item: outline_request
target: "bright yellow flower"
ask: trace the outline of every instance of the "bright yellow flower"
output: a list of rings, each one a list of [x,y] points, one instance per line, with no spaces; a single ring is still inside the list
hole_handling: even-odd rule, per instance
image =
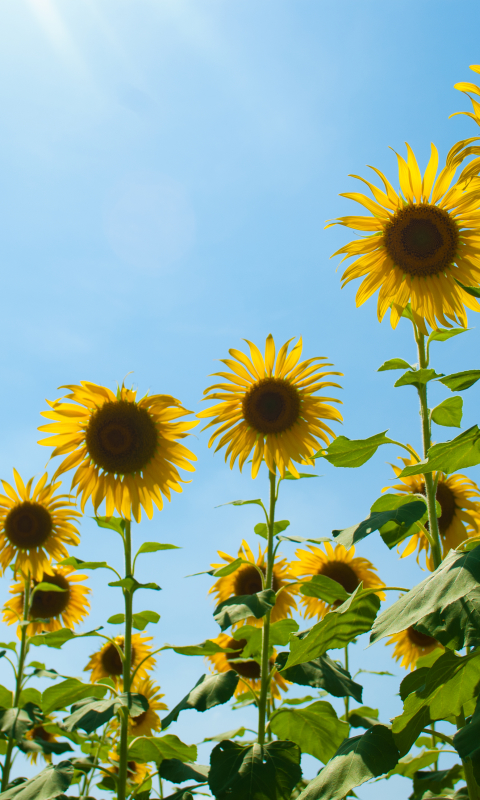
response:
[[[84,671],[91,671],[90,681],[94,683],[102,678],[108,677],[113,679],[118,687],[122,681],[123,671],[123,664],[117,649],[112,643],[107,642],[101,649],[92,655]],[[151,655],[152,649],[148,642],[152,641],[154,637],[145,637],[141,634],[132,634],[132,655],[131,662],[133,671],[142,663],[136,674],[136,681],[148,678],[147,671],[153,670],[157,660]],[[124,635],[118,635],[114,640],[121,650],[124,651]]]
[[[149,678],[145,678],[140,680],[134,679],[132,686],[131,691],[143,695],[148,701],[149,706],[148,710],[135,717],[129,717],[129,735],[133,737],[146,736],[153,736],[154,732],[161,730],[161,720],[159,716],[156,712],[160,710],[165,710],[168,708],[166,704],[160,701],[165,695],[160,693],[160,687]],[[119,725],[118,719],[116,717],[111,723],[114,729],[118,729]]]
[[[443,557],[452,549],[456,548],[468,538],[480,534],[480,502],[472,498],[480,498],[479,488],[474,481],[462,474],[454,474],[447,477],[440,472],[437,488],[436,497],[441,509],[441,515],[438,519],[439,532],[442,543]],[[412,536],[403,552],[402,557],[410,555],[418,548],[417,560],[423,549],[426,554],[426,565],[431,572],[435,569],[429,541],[421,531]],[[425,496],[425,484],[423,475],[417,475],[409,477],[400,478],[401,482],[383,490],[392,488],[403,494],[419,494]],[[411,458],[399,458],[406,467],[418,462]],[[398,477],[403,468],[391,464],[392,468]],[[433,472],[432,475],[434,482],[437,474]]]
[[[386,586],[376,574],[376,569],[370,561],[362,557],[354,557],[356,548],[352,546],[348,551],[342,544],[336,544],[335,551],[330,543],[326,541],[324,545],[326,553],[316,546],[309,546],[309,550],[296,550],[297,561],[293,561],[291,565],[292,571],[298,578],[310,578],[317,575],[323,575],[337,582],[349,593],[353,593],[362,581],[364,588],[372,588]],[[322,619],[330,610],[339,605],[339,601],[332,606],[318,598],[304,596],[301,601],[305,609],[304,614],[305,618],[316,617]],[[379,590],[378,595],[381,599],[385,599],[385,594]]]
[[[64,590],[60,592],[39,590],[35,592],[30,607],[29,618],[43,620],[29,625],[27,630],[28,636],[44,631],[54,631],[66,627],[72,629],[87,616],[90,604],[86,596],[90,593],[90,589],[77,584],[87,579],[86,575],[76,573],[72,567],[57,566],[51,567],[52,573],[44,573],[40,580],[35,580],[33,588],[41,582],[50,583]],[[19,582],[10,587],[10,593],[14,596],[6,602],[3,612],[3,620],[8,624],[15,624],[23,619],[24,591],[24,582]],[[18,628],[18,635],[21,636],[21,628]]]
[[[127,765],[127,782],[139,786],[147,779],[151,772],[151,768],[148,764],[129,761]],[[117,776],[118,770],[119,756],[116,750],[109,753],[109,757],[113,764],[112,773]]]
[[[261,682],[260,677],[261,672],[259,663],[252,659],[241,661],[241,654],[247,640],[234,638],[222,633],[212,640],[222,647],[232,649],[234,653],[215,653],[206,658],[213,666],[215,672],[221,673],[234,669],[258,695],[260,689]],[[274,698],[280,698],[280,690],[287,691],[289,686],[280,673],[275,672],[271,683],[271,693]],[[246,690],[244,683],[240,680],[235,691],[236,696],[243,694]],[[276,655],[275,650],[270,662],[270,669],[273,665]]]
[[[33,477],[25,486],[18,472],[13,469],[16,491],[7,481],[1,481],[6,495],[0,495],[0,565],[3,573],[10,564],[14,567],[15,572],[20,571],[26,576],[30,572],[31,576],[38,581],[42,580],[43,573],[51,571],[50,563],[69,556],[65,545],[71,546],[78,545],[80,538],[77,529],[73,523],[82,515],[74,510],[75,504],[69,495],[54,495],[61,482],[47,484],[48,477],[46,472],[33,489]]]
[[[412,627],[394,635],[387,640],[386,645],[395,644],[393,656],[398,662],[401,658],[401,664],[404,668],[413,670],[419,658],[428,654],[439,647],[443,648],[441,644],[434,638],[417,631]]]
[[[287,469],[297,478],[299,473],[293,463],[314,464],[312,457],[319,449],[319,439],[328,446],[329,436],[334,437],[333,431],[322,420],[343,420],[338,410],[325,402],[341,402],[333,398],[313,396],[316,391],[339,385],[325,380],[326,376],[342,374],[337,372],[319,371],[332,365],[315,363],[326,361],[325,357],[315,357],[299,363],[302,350],[302,339],[288,352],[290,340],[281,347],[276,360],[274,338],[270,335],[266,339],[265,356],[249,340],[250,357],[235,349],[229,351],[232,359],[221,360],[231,371],[213,374],[229,382],[212,385],[204,393],[208,401],[221,401],[197,415],[201,418],[215,417],[203,430],[218,425],[209,442],[209,448],[220,437],[215,452],[226,445],[225,462],[230,455],[230,469],[238,457],[240,471],[253,448],[252,477],[256,477],[263,459],[272,473],[277,467],[283,478]]]
[[[357,230],[374,232],[342,247],[333,255],[344,254],[342,261],[348,258],[356,259],[342,275],[343,286],[353,279],[364,277],[356,296],[357,307],[362,304],[379,289],[377,310],[380,322],[389,308],[391,325],[395,328],[409,301],[414,321],[423,333],[427,333],[426,322],[435,330],[440,324],[451,327],[451,322],[467,327],[466,307],[478,311],[480,307],[476,299],[461,288],[460,284],[477,288],[480,284],[480,236],[478,231],[480,191],[478,187],[466,187],[462,177],[449,189],[457,168],[455,160],[450,160],[435,181],[438,164],[438,154],[434,144],[423,179],[412,150],[407,143],[408,157],[407,163],[398,153],[400,193],[396,192],[381,172],[372,167],[384,184],[385,192],[357,175],[371,190],[374,200],[360,193],[348,193],[341,196],[357,201],[371,212],[371,217],[355,216],[341,217],[327,225],[340,224]]]
[[[102,501],[106,500],[106,516],[112,516],[115,510],[129,520],[133,511],[134,520],[140,521],[142,506],[150,519],[153,515],[153,502],[160,510],[163,505],[162,494],[170,500],[171,491],[182,492],[181,479],[177,467],[194,472],[191,462],[197,458],[177,440],[185,438],[197,422],[178,422],[179,418],[191,413],[182,407],[179,401],[168,395],[146,396],[137,402],[136,391],[120,387],[116,396],[109,388],[82,381],[80,386],[72,385],[66,387],[71,393],[53,402],[48,402],[50,409],[41,415],[55,421],[38,429],[55,434],[39,443],[55,447],[51,457],[68,454],[57,470],[57,475],[76,467],[72,483],[81,497],[82,511],[90,496],[96,513]]]
[[[461,82],[454,85],[454,88],[467,94],[472,104],[473,109],[473,113],[469,112],[457,112],[450,116],[460,115],[464,115],[469,117],[475,121],[480,126],[480,103],[472,98],[468,93],[470,92],[476,95],[480,95],[480,87],[475,84],[468,82]],[[471,65],[470,68],[474,73],[480,73],[480,65]],[[477,139],[469,139],[466,143],[476,140]]]
[[[250,562],[251,566],[245,564],[229,575],[219,578],[209,591],[215,595],[218,604],[231,597],[252,594],[262,591],[262,582],[257,566],[265,576],[266,572],[266,559],[267,553],[262,551],[259,545],[259,554],[256,560],[247,542],[243,540],[237,556]],[[271,612],[271,623],[292,616],[293,610],[297,608],[294,596],[298,593],[297,585],[283,589],[277,597],[277,601]],[[286,559],[276,555],[273,570],[273,589],[276,594],[279,590],[295,580]],[[218,569],[235,560],[235,558],[219,550],[218,555],[223,559],[225,563],[212,564],[212,569]],[[248,618],[248,624],[262,625],[262,619]]]
[[[25,733],[25,739],[28,741],[39,741],[39,743],[45,742],[49,744],[58,741],[58,735],[48,730],[47,723],[54,721],[49,715],[42,724],[36,725]],[[37,757],[40,755],[45,762],[51,763],[52,759],[51,754],[33,751],[28,751],[26,754],[27,759],[33,764],[37,764]]]

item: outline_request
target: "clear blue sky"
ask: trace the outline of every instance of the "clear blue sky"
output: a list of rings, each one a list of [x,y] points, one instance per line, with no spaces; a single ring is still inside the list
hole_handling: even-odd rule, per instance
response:
[[[26,477],[41,473],[49,452],[35,443],[45,400],[59,397],[58,386],[86,379],[112,387],[128,373],[141,392],[171,393],[195,411],[216,361],[247,337],[262,346],[269,331],[279,343],[302,334],[305,356],[327,355],[343,373],[344,434],[355,439],[390,428],[393,436],[420,446],[416,396],[409,387],[393,390],[392,374],[375,371],[389,356],[416,360],[407,323],[392,332],[387,321],[378,325],[374,300],[356,311],[353,284],[342,291],[331,253],[350,239],[346,229],[324,230],[324,220],[352,211],[339,193],[354,189],[348,173],[366,174],[366,163],[382,168],[396,186],[396,160],[388,145],[401,151],[408,140],[424,168],[432,140],[443,158],[453,143],[478,131],[471,120],[447,115],[469,106],[452,84],[470,78],[468,64],[480,62],[477,1],[458,6],[449,0],[336,0],[31,0],[3,0],[0,9],[0,207],[2,283],[2,413],[0,475],[10,480],[13,465]],[[231,500],[265,495],[267,480],[231,472],[207,448],[207,435],[190,440],[199,460],[193,482],[162,511],[135,531],[136,542],[155,539],[181,544],[183,550],[144,560],[144,578],[158,581],[164,591],[137,603],[160,611],[163,620],[153,631],[158,643],[195,643],[218,633],[207,594],[209,577],[184,580],[182,576],[208,568],[218,548],[234,554],[244,536],[256,547],[253,525],[260,520],[253,509],[214,508]],[[278,511],[297,535],[321,536],[361,520],[391,476],[390,462],[398,453],[384,449],[362,471],[342,471],[321,463],[322,478],[285,487]],[[204,668],[200,661],[162,654],[156,675],[171,707],[193,686]],[[221,707],[204,715],[188,712],[170,729],[190,744],[251,719]],[[412,558],[401,563],[373,536],[358,551],[373,561],[387,584],[412,586],[424,577]],[[478,331],[436,346],[435,365],[441,373],[478,367]],[[98,530],[87,516],[82,526],[81,558],[121,560],[114,534]],[[400,711],[399,699],[391,695],[395,679],[364,676],[364,703],[380,707],[384,721]],[[92,628],[120,609],[121,599],[98,572],[92,575]],[[399,675],[382,643],[364,652],[362,640],[353,649],[354,668],[389,669]],[[59,669],[76,675],[94,647],[78,641],[62,650]],[[464,428],[474,423],[480,391],[474,386],[465,396]],[[379,784],[359,789],[361,800],[376,800],[386,790]],[[399,778],[387,786],[392,797],[403,798],[411,786]],[[305,759],[305,774],[312,778],[319,764]],[[206,762],[209,748],[202,748],[199,760]],[[2,599],[7,595],[7,577],[2,581]],[[450,436],[448,429],[438,429],[438,438]],[[293,558],[294,545],[283,550]],[[19,762],[16,774],[27,774]]]

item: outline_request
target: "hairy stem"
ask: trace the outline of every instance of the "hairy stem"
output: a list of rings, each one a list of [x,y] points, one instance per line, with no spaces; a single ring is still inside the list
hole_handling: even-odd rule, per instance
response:
[[[133,599],[133,590],[124,587],[125,615],[124,653],[123,670],[123,693],[130,692],[131,688],[132,621]],[[128,710],[125,706],[121,712],[121,733],[119,759],[118,800],[126,800],[126,789],[128,762]],[[130,577],[132,573],[131,550],[131,520],[125,520],[124,550],[125,554],[125,577]]]
[[[348,643],[344,649],[344,663],[345,669],[348,673],[349,668],[349,664]],[[349,704],[349,696],[344,696],[345,715],[345,719],[348,724]]]
[[[267,699],[269,684],[269,644],[270,622],[271,612],[267,612],[264,618],[262,633],[261,681],[260,695],[258,706],[258,743],[263,745],[265,741]],[[269,472],[270,492],[270,501],[268,523],[267,569],[266,574],[264,588],[268,589],[273,587],[273,565],[274,559],[273,548],[274,524],[276,497],[276,477],[275,473]]]

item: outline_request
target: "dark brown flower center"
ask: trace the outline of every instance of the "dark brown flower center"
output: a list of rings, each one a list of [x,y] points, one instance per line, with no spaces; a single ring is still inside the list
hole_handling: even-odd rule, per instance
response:
[[[155,454],[158,446],[158,432],[153,418],[146,409],[140,407],[134,402],[123,401],[108,402],[92,414],[85,433],[86,444],[89,455],[96,466],[107,472],[124,475],[144,470]]]
[[[353,568],[349,564],[338,561],[329,561],[324,563],[318,571],[318,574],[323,575],[337,582],[350,594],[359,586],[360,580]]]
[[[44,729],[43,726],[35,726],[30,732],[31,739],[39,739],[47,742],[51,742],[55,741],[54,735]]]
[[[226,647],[235,650],[235,653],[226,653],[227,660],[232,668],[240,675],[245,678],[255,680],[260,678],[260,666],[255,660],[248,660],[235,662],[235,659],[241,658],[241,654],[247,642],[245,639],[237,640],[232,638],[227,642]]]
[[[456,509],[455,495],[448,485],[444,481],[440,480],[437,486],[436,497],[441,509],[441,514],[438,519],[438,525],[440,534],[445,535],[454,518]],[[426,494],[425,485],[423,482],[421,492],[424,496]],[[427,520],[426,525],[427,529],[429,528],[429,524]]]
[[[48,510],[42,504],[25,501],[11,509],[5,519],[5,533],[11,544],[18,548],[27,550],[33,548],[40,547],[46,542],[52,531],[52,518]]]
[[[234,581],[234,596],[247,595],[257,593],[263,590],[260,574],[255,566],[246,565],[237,570]],[[274,569],[273,576],[273,590],[276,592],[280,588],[278,579]],[[263,566],[258,567],[265,576],[266,568]]]
[[[34,592],[28,616],[32,619],[40,618],[45,619],[58,616],[64,612],[68,606],[70,598],[70,586],[67,580],[63,575],[59,574],[49,575],[44,573],[42,582],[48,583],[58,587],[64,591],[47,591],[39,590]],[[39,582],[35,581],[33,586],[38,586]]]
[[[447,211],[436,206],[428,204],[412,204],[400,209],[386,225],[384,231],[384,243],[387,251],[394,264],[408,274],[415,276],[435,275],[445,271],[454,261],[459,242],[459,231],[456,223]]]
[[[409,639],[411,643],[418,647],[423,648],[429,647],[437,644],[436,639],[428,635],[422,633],[416,630],[412,627],[407,628],[407,634]]]
[[[109,676],[119,676],[123,674],[123,664],[117,649],[113,644],[109,644],[101,653],[101,663],[104,670]],[[133,645],[131,659],[133,665],[135,662],[135,649]],[[122,641],[117,643],[121,650],[124,651],[124,641]]]
[[[286,380],[274,378],[267,378],[256,382],[245,395],[242,403],[243,415],[248,425],[261,434],[276,433],[281,433],[291,428],[300,416],[301,402],[298,390]]]
[[[145,711],[140,714],[132,719],[131,723],[133,728],[142,724],[144,721],[147,715],[147,711]]]

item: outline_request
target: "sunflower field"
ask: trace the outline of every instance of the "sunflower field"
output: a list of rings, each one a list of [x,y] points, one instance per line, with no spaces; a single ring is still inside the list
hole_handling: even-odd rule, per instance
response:
[[[434,143],[423,172],[411,147],[394,155],[388,176],[374,166],[358,191],[343,192],[352,214],[325,221],[325,226],[355,237],[332,254],[341,271],[340,289],[355,281],[356,305],[378,310],[377,347],[385,330],[408,331],[411,349],[387,358],[377,371],[407,397],[402,425],[410,431],[408,442],[397,440],[395,415],[388,431],[377,431],[374,415],[367,418],[368,438],[340,426],[349,413],[341,398],[344,375],[340,364],[333,363],[334,335],[321,344],[297,335],[284,342],[270,333],[264,342],[232,339],[229,351],[208,354],[220,364],[205,380],[201,411],[191,411],[161,383],[142,394],[128,375],[114,387],[84,380],[53,389],[39,412],[38,463],[48,465],[33,477],[14,470],[0,482],[0,568],[9,593],[2,610],[0,713],[0,800],[53,800],[57,798],[162,800],[339,800],[362,797],[363,784],[387,794],[398,777],[410,800],[480,800],[480,491],[471,469],[480,465],[480,428],[475,424],[461,430],[470,390],[480,379],[478,367],[444,373],[444,347],[459,353],[480,311],[480,135],[456,142],[442,161]],[[174,643],[164,643],[161,614],[176,614],[177,594],[160,590],[174,558],[191,568],[175,530],[175,508],[186,503],[201,463],[194,451],[202,439],[224,464],[225,479],[192,514],[189,537],[198,537],[206,507],[214,496],[225,526],[240,532],[235,549],[228,553],[220,539],[211,564],[206,555],[174,589],[198,606],[197,585],[205,588],[198,635],[187,639],[179,621]],[[319,470],[326,468],[341,497],[344,475],[355,473],[367,512],[348,527],[330,529],[321,521],[331,490],[319,490]],[[466,108],[457,113],[480,125],[480,88],[473,80],[455,85]],[[384,488],[364,481],[364,465],[384,450],[394,462],[384,467]],[[367,540],[386,556],[398,581],[387,580],[366,554]],[[315,517],[295,524],[295,492],[315,507]],[[234,472],[246,486],[243,499],[231,500],[227,476]],[[398,714],[381,707],[386,691],[394,698]],[[368,375],[357,393],[368,408]],[[101,540],[109,559],[95,558]],[[178,693],[164,690],[173,674]],[[394,672],[383,669],[387,650]],[[354,308],[347,323],[355,336]],[[161,531],[151,542],[143,531]]]

